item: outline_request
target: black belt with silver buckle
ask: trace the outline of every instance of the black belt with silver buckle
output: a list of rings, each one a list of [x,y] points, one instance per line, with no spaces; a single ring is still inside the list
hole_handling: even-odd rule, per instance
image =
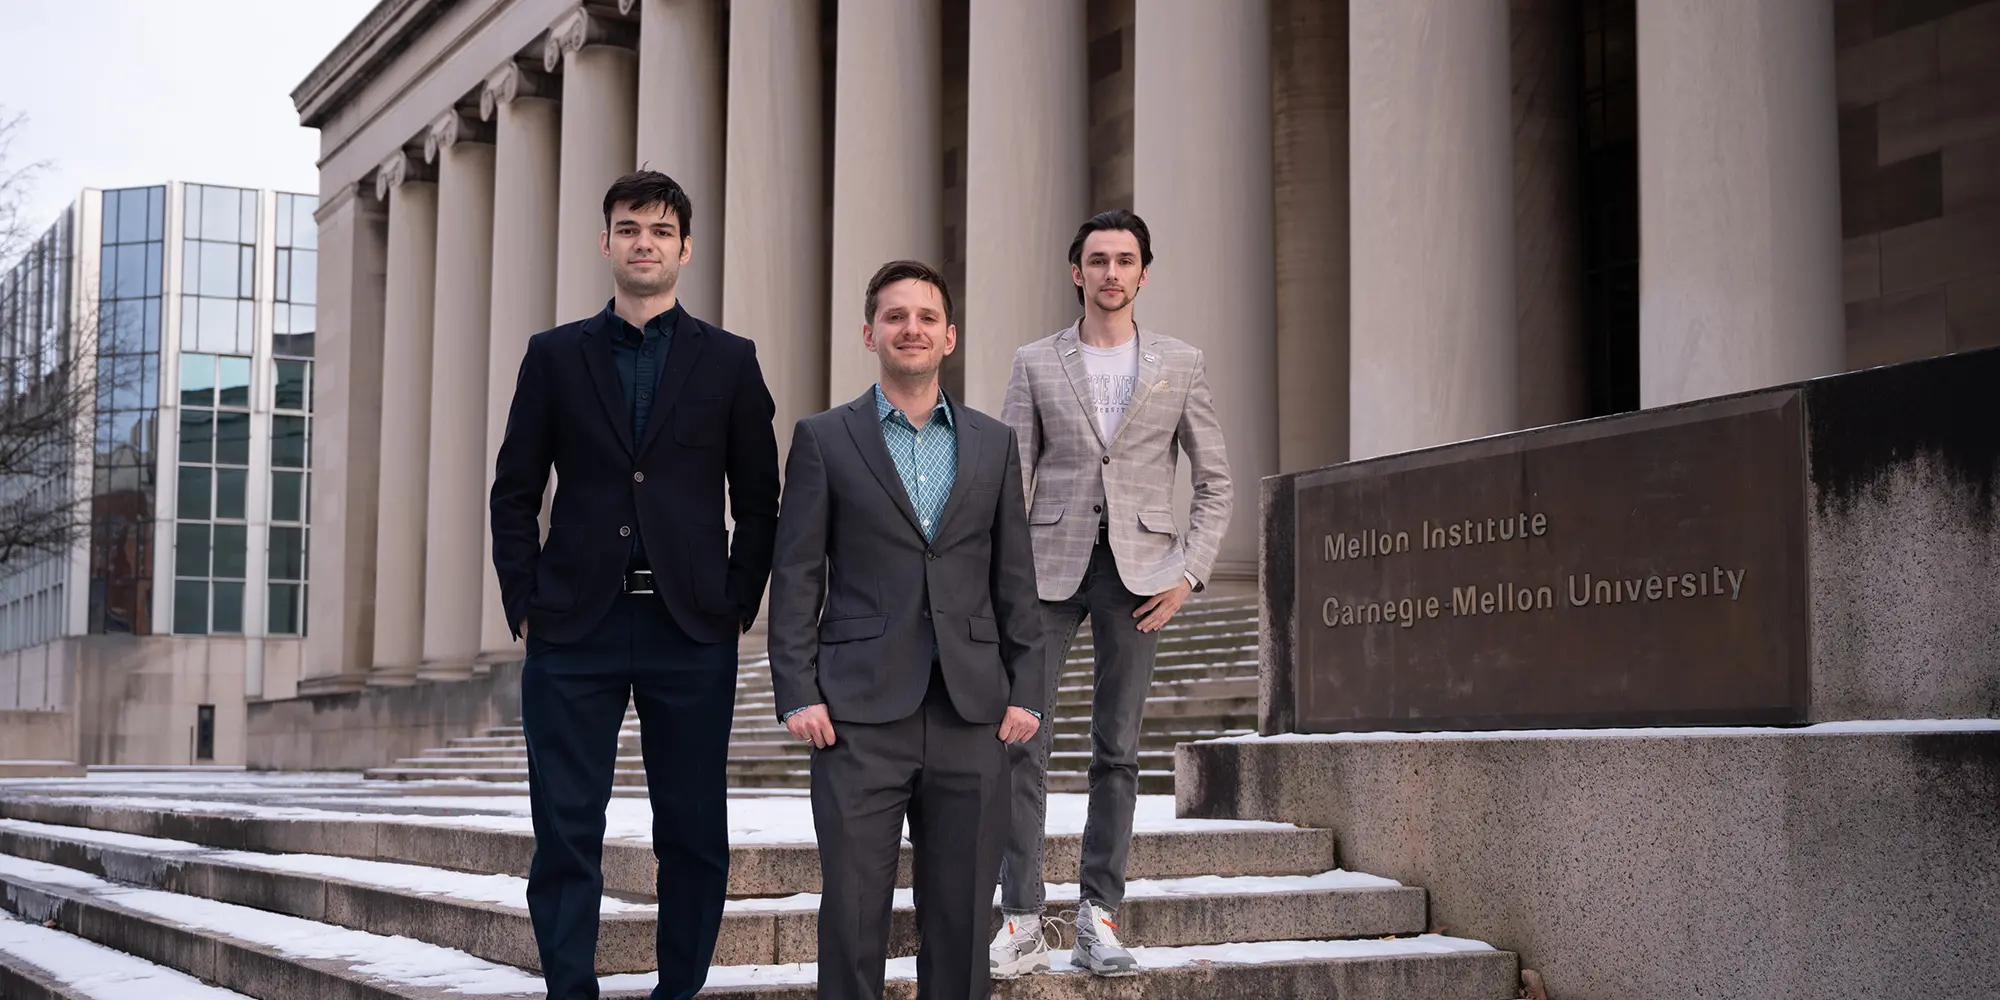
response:
[[[629,594],[656,594],[654,574],[649,570],[635,570],[624,573],[621,583],[621,592]]]

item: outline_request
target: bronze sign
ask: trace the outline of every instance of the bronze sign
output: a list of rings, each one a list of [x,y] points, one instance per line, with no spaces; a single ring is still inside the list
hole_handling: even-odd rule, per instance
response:
[[[1296,498],[1297,728],[1303,731],[1428,730],[1633,725],[1768,724],[1806,721],[1808,684],[1802,404],[1797,391],[1547,429],[1337,467],[1298,478]]]

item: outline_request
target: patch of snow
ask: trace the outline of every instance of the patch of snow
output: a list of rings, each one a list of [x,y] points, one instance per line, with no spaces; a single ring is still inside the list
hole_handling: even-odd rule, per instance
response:
[[[475,874],[411,864],[304,854],[274,854],[206,848],[199,844],[120,833],[13,820],[0,820],[0,828],[38,836],[54,837],[136,851],[163,854],[186,854],[216,863],[291,874],[332,878],[425,896],[443,896],[462,901],[494,904],[525,910],[527,881],[521,877],[498,874]],[[652,913],[657,905],[629,902],[611,897],[601,897],[600,914]]]
[[[1372,875],[1338,869],[1310,876],[1201,876],[1173,879],[1137,879],[1126,882],[1127,899],[1196,895],[1205,896],[1259,894],[1401,887],[1400,882]],[[816,893],[803,893],[782,897],[734,899],[725,902],[725,912],[787,912],[816,911],[822,898]],[[1054,902],[1073,902],[1079,900],[1079,883],[1045,883],[1045,899]],[[901,910],[914,907],[912,889],[896,889],[893,906]],[[994,897],[996,907],[1000,903],[1000,889],[996,885]]]
[[[207,984],[185,974],[57,930],[19,920],[0,911],[0,953],[9,954],[38,969],[69,992],[95,1000],[248,1000],[242,994]]]
[[[2000,731],[2000,719],[1923,719],[1919,720],[1860,720],[1838,721],[1794,727],[1659,727],[1423,732],[1378,731],[1316,734],[1285,733],[1267,736],[1251,735],[1222,737],[1198,742],[1212,743],[1386,742],[1395,741],[1488,741],[1567,739],[1617,739],[1683,737],[1732,737],[1774,735],[1836,735]]]

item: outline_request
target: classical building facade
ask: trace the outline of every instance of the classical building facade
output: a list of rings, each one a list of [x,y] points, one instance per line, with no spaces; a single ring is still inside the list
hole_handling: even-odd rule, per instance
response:
[[[0,757],[44,756],[95,764],[242,764],[245,701],[294,695],[301,667],[306,620],[317,241],[315,196],[173,182],[149,187],[85,191],[0,279],[0,401],[57,391],[71,365],[96,394],[77,403],[78,434],[50,448],[54,466],[67,454],[72,469],[0,484],[10,499],[23,490],[42,491],[45,517],[87,516],[88,527],[67,552],[13,558],[0,579]]]
[[[704,0],[383,0],[293,93],[303,123],[322,131],[310,634],[298,691],[311,694],[468,677],[514,652],[486,554],[486,482],[526,337],[600,308],[611,291],[596,245],[601,194],[613,177],[642,163],[672,173],[694,198],[694,256],[680,287],[688,308],[758,342],[785,440],[795,419],[866,389],[873,368],[859,340],[861,285],[882,260],[908,255],[940,263],[962,288],[961,344],[946,384],[971,406],[997,410],[1013,348],[1074,320],[1064,255],[1071,232],[1092,211],[1129,205],[1151,222],[1157,254],[1141,322],[1203,347],[1244,503],[1264,476],[1552,422],[1670,403],[1996,342],[2000,321],[2000,2],[1837,0]],[[1222,574],[1254,579],[1257,517],[1241,507],[1225,546]]]

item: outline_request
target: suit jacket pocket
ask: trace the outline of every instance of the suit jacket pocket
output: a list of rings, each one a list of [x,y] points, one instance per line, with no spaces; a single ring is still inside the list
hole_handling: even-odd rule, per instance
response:
[[[1173,515],[1169,510],[1158,509],[1140,510],[1138,517],[1141,526],[1148,531],[1175,537],[1179,532]]]
[[[826,619],[821,622],[819,628],[819,640],[823,643],[840,643],[880,637],[886,632],[887,615],[866,615]]]
[[[1061,502],[1045,501],[1032,504],[1028,516],[1028,524],[1033,525],[1048,525],[1058,523],[1062,518],[1065,511],[1065,504]]]
[[[995,620],[989,617],[970,616],[969,621],[969,634],[972,641],[987,643],[999,643],[999,637]]]
[[[578,529],[565,525],[553,525],[538,555],[535,567],[535,588],[530,601],[530,607],[551,611],[566,611],[575,605],[581,569],[579,555],[574,549]]]

